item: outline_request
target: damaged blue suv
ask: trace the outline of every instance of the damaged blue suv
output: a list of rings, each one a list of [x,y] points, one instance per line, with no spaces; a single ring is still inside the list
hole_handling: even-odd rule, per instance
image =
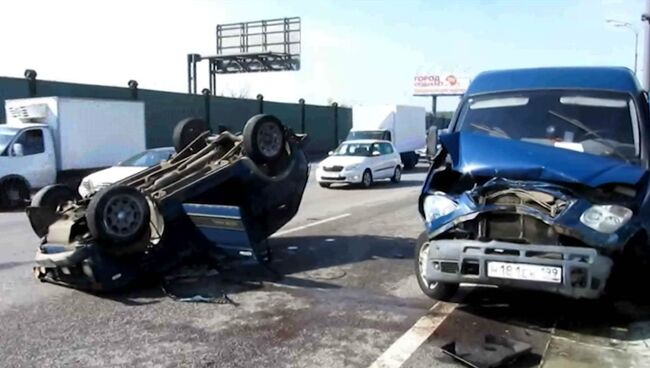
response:
[[[468,283],[544,291],[575,298],[597,298],[606,293],[637,287],[648,274],[650,214],[648,182],[649,139],[650,127],[647,95],[631,71],[625,68],[601,67],[574,67],[508,70],[484,72],[473,80],[453,117],[448,134],[440,137],[441,150],[434,159],[419,199],[419,210],[427,227],[418,240],[415,258],[417,280],[424,294],[436,299],[449,299],[462,283]]]

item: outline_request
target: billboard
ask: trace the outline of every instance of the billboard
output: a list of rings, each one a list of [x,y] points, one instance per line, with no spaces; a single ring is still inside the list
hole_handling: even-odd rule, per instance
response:
[[[219,74],[295,70],[300,70],[301,36],[301,17],[289,17],[285,18],[225,24],[217,25],[216,34],[217,45],[214,68],[214,72]]]
[[[466,90],[469,84],[470,80],[468,76],[456,73],[428,73],[426,74],[420,74],[415,76],[413,81],[414,95],[462,95]]]

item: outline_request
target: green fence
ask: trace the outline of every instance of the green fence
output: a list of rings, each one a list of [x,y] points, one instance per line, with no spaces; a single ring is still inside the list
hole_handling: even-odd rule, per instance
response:
[[[170,146],[173,128],[178,121],[188,116],[208,117],[213,128],[222,125],[235,132],[240,131],[247,120],[252,116],[261,112],[275,115],[297,133],[307,133],[310,139],[306,151],[313,156],[319,156],[332,149],[345,138],[352,125],[352,113],[350,109],[334,106],[323,106],[295,103],[282,103],[253,99],[242,99],[197,95],[149,90],[58,82],[39,80],[30,81],[26,79],[16,78],[0,77],[0,123],[5,121],[4,100],[18,98],[52,96],[115,99],[136,99],[145,102],[147,147]]]

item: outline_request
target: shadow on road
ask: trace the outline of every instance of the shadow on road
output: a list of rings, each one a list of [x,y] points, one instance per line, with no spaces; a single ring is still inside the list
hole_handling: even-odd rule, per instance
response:
[[[415,180],[407,179],[409,180],[402,179],[399,184],[394,183],[388,180],[374,182],[370,188],[363,188],[357,185],[351,184],[336,184],[332,185],[329,189],[334,190],[371,190],[399,188],[414,187],[421,187],[424,181],[420,180]]]
[[[130,290],[119,293],[101,294],[100,296],[114,300],[128,306],[142,306],[157,303],[169,293],[175,297],[184,298],[198,295],[214,298],[224,295],[231,295],[262,288],[266,282],[298,288],[325,289],[341,288],[333,281],[346,277],[346,273],[335,267],[376,259],[413,259],[415,239],[392,237],[362,235],[358,236],[302,236],[275,238],[268,239],[272,253],[271,262],[257,263],[253,261],[235,261],[218,264],[218,274],[206,276],[198,275],[163,283],[158,280]]]

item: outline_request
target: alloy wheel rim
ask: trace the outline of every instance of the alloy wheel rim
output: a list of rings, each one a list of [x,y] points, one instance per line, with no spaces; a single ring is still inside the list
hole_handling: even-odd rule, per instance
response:
[[[257,136],[257,144],[260,151],[264,156],[268,158],[276,156],[281,151],[282,147],[282,132],[276,124],[268,122],[262,125],[259,129]]]
[[[127,237],[135,234],[140,227],[143,217],[143,210],[137,200],[131,196],[127,195],[117,195],[110,198],[103,211],[104,217],[104,222],[106,230],[109,234],[120,237]]]

